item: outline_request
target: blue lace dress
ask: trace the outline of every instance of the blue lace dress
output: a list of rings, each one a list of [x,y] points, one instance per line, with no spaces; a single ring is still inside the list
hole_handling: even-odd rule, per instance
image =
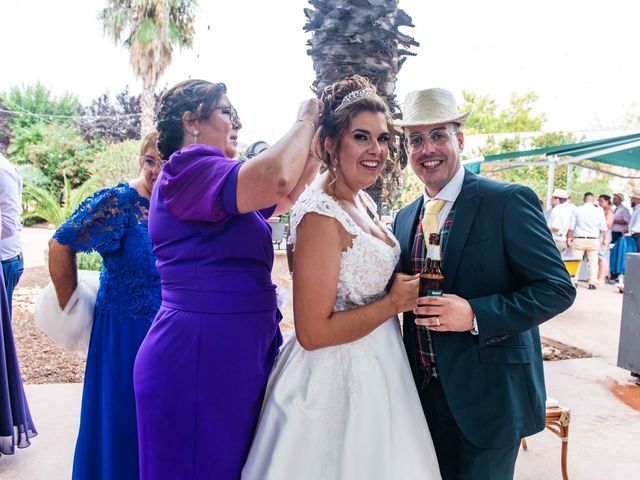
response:
[[[160,305],[160,282],[151,250],[147,218],[149,202],[125,182],[117,186],[99,191],[86,199],[53,236],[56,240],[78,252],[96,251],[102,256],[104,267],[100,277],[100,286],[97,296],[94,322],[87,357],[79,433],[74,457],[73,478],[77,480],[92,480],[109,479],[126,480],[139,478],[136,416],[132,374],[135,357]]]

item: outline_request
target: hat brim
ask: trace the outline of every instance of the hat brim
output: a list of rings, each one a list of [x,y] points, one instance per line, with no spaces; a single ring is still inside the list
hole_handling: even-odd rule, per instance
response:
[[[406,127],[415,126],[443,124],[450,123],[456,123],[462,126],[465,125],[468,118],[472,111],[468,111],[463,114],[457,117],[451,118],[433,118],[411,119],[399,119],[394,122],[395,127]]]

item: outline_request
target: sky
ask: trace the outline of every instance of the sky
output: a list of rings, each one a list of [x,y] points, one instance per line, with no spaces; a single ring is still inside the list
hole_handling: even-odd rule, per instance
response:
[[[640,105],[637,22],[640,12],[638,0],[610,0],[604,3],[591,0],[458,0],[452,3],[441,0],[400,0],[399,6],[412,16],[415,27],[402,29],[421,43],[416,56],[408,58],[399,74],[396,92],[400,102],[410,90],[434,87],[449,88],[460,101],[464,90],[489,95],[505,106],[512,93],[536,92],[539,96],[535,111],[547,114],[546,131],[571,131],[614,128],[620,124],[633,104]],[[229,96],[242,118],[241,143],[263,140],[273,144],[294,122],[300,101],[312,95],[310,88],[314,75],[311,58],[307,56],[305,43],[311,35],[304,32],[306,0],[235,0],[229,1],[199,0],[194,49],[174,52],[174,60],[160,81],[160,89],[191,77],[226,82]],[[139,92],[141,82],[135,79],[129,66],[129,52],[104,36],[97,15],[105,0],[6,0],[0,3],[0,91],[7,91],[11,86],[41,82],[57,96],[67,92],[76,94],[84,104],[108,90],[113,94],[128,86],[132,92]]]

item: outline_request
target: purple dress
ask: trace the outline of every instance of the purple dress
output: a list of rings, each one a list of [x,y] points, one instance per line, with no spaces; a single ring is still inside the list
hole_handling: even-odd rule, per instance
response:
[[[219,149],[202,145],[192,145],[173,154],[164,168],[153,191],[149,216],[149,230],[162,284],[162,305],[137,355],[134,372],[139,438],[141,479],[238,479],[248,452],[261,407],[266,383],[281,341],[275,287],[271,280],[273,253],[270,228],[266,220],[275,208],[239,215],[236,202],[237,175],[242,163],[224,157]]]
[[[30,444],[30,438],[37,435],[31,416],[22,384],[21,377],[11,324],[11,318],[8,299],[5,289],[4,278],[0,270],[0,456],[15,453],[15,446],[26,449]]]

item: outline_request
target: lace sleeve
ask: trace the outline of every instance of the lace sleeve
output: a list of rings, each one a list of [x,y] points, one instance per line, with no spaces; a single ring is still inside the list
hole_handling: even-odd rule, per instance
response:
[[[299,198],[290,213],[290,231],[288,239],[288,243],[295,246],[297,227],[304,216],[308,213],[316,213],[334,218],[338,220],[348,233],[354,235],[358,234],[357,226],[349,216],[332,197],[319,190],[307,188]]]
[[[83,201],[62,226],[55,232],[54,237],[58,242],[78,252],[85,252],[95,250],[100,253],[115,252],[120,246],[120,240],[132,217],[136,222],[145,215],[141,206],[134,203],[125,193],[126,187],[122,184],[115,187],[104,189],[96,192]]]

